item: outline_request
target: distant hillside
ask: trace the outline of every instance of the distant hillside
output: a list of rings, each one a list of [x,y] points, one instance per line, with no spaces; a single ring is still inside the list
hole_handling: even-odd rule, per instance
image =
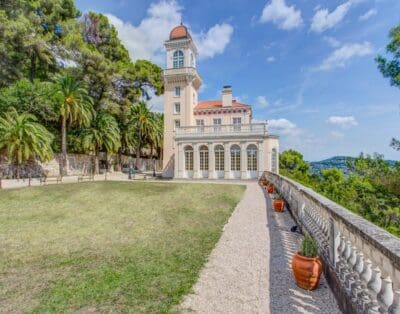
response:
[[[338,169],[343,171],[346,175],[349,174],[349,170],[347,168],[347,160],[351,161],[355,159],[354,157],[346,156],[336,156],[325,160],[313,162],[310,162],[311,169],[311,173],[316,174],[320,174],[322,170],[332,168],[338,168]],[[392,160],[387,160],[387,161],[389,165],[392,165],[396,162]]]

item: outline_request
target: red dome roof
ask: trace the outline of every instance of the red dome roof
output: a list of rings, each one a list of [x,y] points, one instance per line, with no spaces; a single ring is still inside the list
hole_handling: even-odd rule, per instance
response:
[[[181,24],[173,29],[172,30],[170,33],[170,40],[187,38],[191,38],[191,36],[188,31],[186,26],[185,26]]]

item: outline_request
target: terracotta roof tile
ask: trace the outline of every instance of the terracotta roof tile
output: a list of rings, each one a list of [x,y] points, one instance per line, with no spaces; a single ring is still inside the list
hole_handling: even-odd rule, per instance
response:
[[[194,109],[194,110],[203,109],[207,109],[222,108],[222,101],[220,100],[213,100],[211,101],[200,101]],[[232,102],[232,107],[235,108],[248,108],[249,106],[245,104],[237,102],[238,101],[234,100]]]
[[[180,25],[176,27],[170,32],[170,40],[186,38],[191,38],[191,36],[189,32],[188,31],[187,27],[183,25]]]

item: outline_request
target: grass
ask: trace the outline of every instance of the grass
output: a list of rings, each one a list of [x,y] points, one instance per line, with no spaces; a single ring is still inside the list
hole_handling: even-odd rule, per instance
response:
[[[0,312],[14,313],[117,312],[127,313],[150,312],[167,313],[189,292],[209,254],[219,238],[223,227],[244,191],[244,186],[225,185],[153,183],[100,182],[96,183],[68,184],[12,190],[0,191]]]

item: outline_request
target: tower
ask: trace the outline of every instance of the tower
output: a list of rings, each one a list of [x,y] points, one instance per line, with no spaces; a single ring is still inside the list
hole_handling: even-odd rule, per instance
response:
[[[164,176],[173,177],[174,164],[174,133],[177,128],[194,125],[194,119],[193,108],[197,105],[198,97],[198,91],[202,83],[201,79],[197,71],[196,66],[197,49],[190,34],[185,26],[181,24],[173,29],[170,33],[169,39],[164,43],[166,50],[166,68],[163,73],[164,83],[164,141],[163,170]]]

